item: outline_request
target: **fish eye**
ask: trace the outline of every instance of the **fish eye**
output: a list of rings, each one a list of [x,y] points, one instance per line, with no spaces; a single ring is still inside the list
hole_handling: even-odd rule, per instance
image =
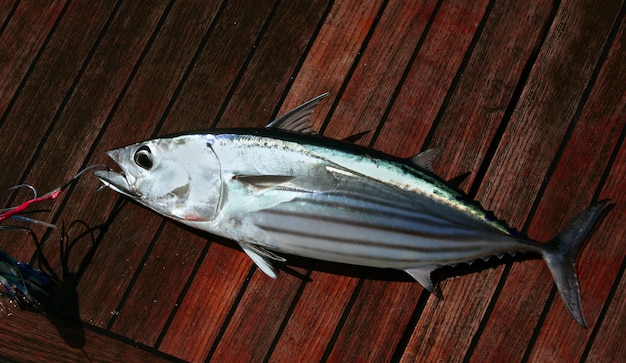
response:
[[[142,168],[148,170],[152,168],[153,164],[153,159],[152,154],[148,146],[141,146],[136,152],[134,156],[134,160],[136,164],[140,166]]]

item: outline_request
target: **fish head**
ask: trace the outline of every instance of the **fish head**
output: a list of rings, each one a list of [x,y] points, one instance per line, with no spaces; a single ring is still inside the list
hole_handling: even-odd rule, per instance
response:
[[[219,161],[205,135],[186,135],[170,138],[154,139],[108,151],[108,156],[115,161],[121,172],[96,170],[95,174],[104,185],[146,206],[163,215],[182,221],[208,221],[214,219],[217,214],[222,194],[222,174]]]

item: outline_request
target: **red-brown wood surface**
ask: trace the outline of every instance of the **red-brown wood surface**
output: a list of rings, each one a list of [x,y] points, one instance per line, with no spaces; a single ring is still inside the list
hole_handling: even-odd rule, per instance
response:
[[[4,40],[1,44],[0,54],[3,54],[2,68],[0,68],[0,77],[3,81],[0,87],[0,112],[4,113],[25,76],[58,18],[64,6],[61,2],[52,5],[41,2],[34,2],[20,6],[9,1],[4,1],[1,6],[0,13],[2,17],[2,36]],[[31,18],[37,13],[37,26],[33,28]]]
[[[107,190],[96,192],[99,183],[89,172],[35,217],[58,224],[56,231],[33,225],[33,231],[43,245],[38,251],[29,234],[1,231],[0,247],[16,257],[49,267],[59,279],[47,302],[48,315],[21,310],[4,298],[0,301],[0,358],[15,361],[390,361],[612,361],[623,359],[625,242],[626,92],[624,1],[523,1],[308,1],[109,1],[6,1],[0,5],[0,141],[4,151],[0,181],[2,209],[28,198],[28,192],[10,193],[9,186],[30,183],[41,193],[54,189],[88,164],[107,163],[106,150],[161,135],[214,127],[262,127],[272,118],[323,92],[330,92],[313,114],[313,125],[326,136],[339,139],[366,131],[358,143],[404,158],[429,147],[442,147],[433,164],[438,174],[447,179],[468,173],[459,187],[512,226],[546,242],[593,201],[610,198],[615,204],[582,250],[577,263],[588,329],[580,328],[566,312],[543,260],[482,264],[487,268],[453,269],[441,283],[443,300],[429,294],[403,273],[289,257],[275,281],[261,273],[235,243],[180,226]]]

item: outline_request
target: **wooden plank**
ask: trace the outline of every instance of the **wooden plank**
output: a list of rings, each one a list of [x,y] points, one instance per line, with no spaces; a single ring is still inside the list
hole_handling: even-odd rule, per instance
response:
[[[94,141],[98,140],[100,131],[116,104],[119,96],[123,91],[136,63],[140,60],[143,52],[162,15],[167,4],[150,2],[151,6],[138,2],[122,3],[93,52],[88,64],[84,65],[64,102],[54,118],[56,122],[47,133],[47,137],[41,147],[40,156],[27,177],[34,180],[67,180],[80,169],[85,162]],[[61,261],[56,242],[43,247],[44,254],[57,271],[61,271],[61,265],[65,262],[65,268],[70,271],[77,271],[85,256],[91,253],[92,243],[74,243],[69,261]],[[107,312],[102,316],[92,316],[90,309],[81,310],[81,316],[87,321],[94,321],[99,326],[104,326],[115,310],[115,306],[103,305]],[[95,186],[92,182],[89,188],[89,197],[82,199],[90,201],[89,207],[93,212],[93,191]],[[81,220],[84,215],[73,215],[69,213],[63,217],[72,220]],[[107,204],[98,204],[99,211],[106,210]],[[95,300],[91,307],[96,306],[107,300]],[[122,289],[119,283],[115,288]],[[54,186],[47,186],[48,191]],[[105,278],[105,273],[98,278]],[[110,14],[104,13],[107,19]]]
[[[131,245],[126,248],[118,248],[112,253],[105,253],[102,263],[109,266],[111,274],[124,274],[131,265],[133,281],[126,279],[122,293],[127,296],[125,301],[110,299],[109,304],[101,304],[95,316],[106,315],[105,307],[110,305],[117,314],[108,324],[112,331],[147,345],[154,345],[167,321],[169,314],[184,286],[186,280],[192,272],[206,242],[201,240],[180,238],[186,232],[179,227],[165,224],[164,233],[167,238],[151,245],[159,228],[163,223],[162,219],[152,215],[148,217],[149,224],[137,224],[138,234],[129,241],[124,234],[124,224],[116,226],[113,239],[128,243],[136,240],[151,250],[147,251]],[[167,109],[189,66],[211,27],[220,7],[219,2],[209,5],[198,2],[191,4],[177,3],[173,5],[121,103],[119,109],[111,120],[111,131],[102,142],[103,147],[109,148],[116,147],[151,137]],[[112,284],[119,284],[114,277],[103,285],[92,284],[84,293],[92,296],[103,294],[97,291],[107,291]],[[125,259],[124,253],[129,251],[140,259],[133,260],[136,264],[118,264]],[[138,316],[146,322],[140,326],[136,324]],[[151,214],[142,208],[137,214]],[[160,288],[154,289],[155,281],[159,281]],[[133,219],[130,226],[138,222]],[[124,133],[120,130],[133,131]],[[99,153],[104,156],[104,149]]]
[[[171,312],[176,306],[178,298],[202,253],[205,243],[200,243],[193,238],[179,238],[189,232],[177,226],[171,226],[169,222],[166,226],[167,230],[159,235],[159,240],[149,252],[149,256],[143,258],[140,268],[140,272],[136,272],[136,279],[127,289],[128,296],[122,302],[119,309],[114,311],[117,317],[112,325],[110,331],[149,346],[154,346],[166,324]],[[143,324],[136,324],[141,320]]]
[[[243,57],[233,54],[235,52],[247,51],[252,48],[253,43],[246,44],[243,40],[245,36],[254,41],[257,36],[252,33],[248,33],[241,31],[233,32],[232,28],[233,24],[232,16],[236,16],[238,27],[249,30],[257,31],[262,24],[263,18],[259,16],[259,9],[256,5],[254,9],[250,8],[243,9],[250,15],[241,19],[241,4],[233,3],[228,3],[234,6],[224,10],[223,20],[222,25],[217,25],[215,30],[221,32],[215,36],[217,41],[209,45],[204,52],[206,59],[211,59],[212,63],[208,65],[213,68],[218,68],[218,71],[209,75],[219,81],[221,85],[228,85],[224,73],[219,72],[219,68],[225,64],[233,70],[236,70],[241,67],[241,63],[245,60],[245,52]],[[165,124],[162,130],[177,128],[183,128],[176,131],[181,131],[187,129],[193,129],[193,126],[186,126],[178,120],[189,120],[190,123],[202,121],[202,117],[198,117],[198,113],[203,114],[208,112],[197,104],[193,109],[196,114],[184,119],[185,112],[189,112],[185,108],[175,105],[169,115],[172,120],[171,125]],[[94,269],[93,271],[99,271],[99,274],[94,272],[94,276],[86,276],[86,281],[98,281],[93,289],[98,291],[105,290],[104,286],[115,284],[118,280],[110,277],[103,281],[98,280],[102,275],[102,270]],[[192,95],[194,93],[203,94],[206,98],[206,83],[198,84],[199,89],[184,88],[179,97],[180,100],[187,100],[187,96]],[[119,228],[119,234],[110,230],[107,234],[107,238],[111,237],[113,242],[117,239],[128,239],[129,237],[123,235],[129,227],[123,224]],[[223,42],[230,39],[229,43],[236,44],[238,48],[232,47],[233,53],[228,53],[223,52]],[[193,73],[190,79],[195,79],[194,75],[203,76],[204,69],[198,68],[198,73]],[[100,304],[99,309],[102,315],[108,314],[107,309]],[[145,295],[137,294],[132,299],[143,300],[147,298]],[[138,214],[144,214],[153,216],[155,215],[144,210],[143,213],[132,212],[127,215]],[[208,98],[209,105],[214,102],[216,97],[223,97],[223,95],[217,94],[213,99]],[[134,222],[143,229],[151,229],[140,222]],[[134,236],[130,236],[131,240],[137,240],[134,238],[142,238],[140,233]],[[164,233],[161,238],[170,238],[173,234]],[[171,326],[179,326],[179,320],[175,319]],[[237,77],[237,72],[231,72],[232,80]],[[237,256],[239,253],[231,250],[229,254]],[[164,346],[167,350],[167,337],[164,342]],[[125,223],[130,220],[126,218],[121,223]],[[123,308],[120,312],[120,317],[124,313]],[[128,313],[128,319],[131,319],[132,314]],[[113,121],[109,129],[114,127]],[[184,237],[179,239],[188,239],[191,237]],[[184,243],[180,243],[180,247],[184,247]],[[204,295],[204,291],[199,291],[200,294]],[[108,265],[103,261],[102,266]],[[135,133],[130,137],[137,137]],[[146,282],[149,277],[146,273]],[[93,294],[85,294],[89,297]],[[103,319],[94,321],[106,321]],[[214,56],[217,54],[221,55],[218,57]],[[148,239],[152,237],[145,235]],[[202,105],[208,102],[203,101]],[[106,240],[101,244],[105,245]],[[119,253],[112,255],[119,256]],[[119,249],[119,247],[114,247],[114,249]],[[229,303],[226,299],[224,303]],[[139,307],[146,306],[140,304]],[[155,310],[154,314],[159,314]],[[266,8],[270,10],[271,6]],[[194,245],[191,242],[189,246]],[[114,285],[110,288],[116,288]],[[100,256],[99,252],[96,257]],[[245,34],[253,34],[251,36]],[[126,138],[128,134],[124,134]],[[111,227],[116,229],[119,227]],[[174,249],[177,247],[169,247]],[[108,252],[105,256],[109,256]],[[109,263],[113,261],[112,258]]]
[[[445,178],[452,178],[467,172],[471,173],[460,186],[467,193],[481,169],[482,164],[499,126],[512,99],[517,96],[516,87],[524,86],[527,69],[545,36],[545,28],[549,23],[553,3],[548,1],[530,2],[519,1],[504,3],[497,1],[489,5],[484,27],[473,45],[464,69],[457,70],[456,81],[448,91],[448,98],[435,118],[436,128],[427,147],[443,147],[442,151],[433,161],[433,167]]]
[[[237,86],[219,121],[219,127],[264,127],[275,115],[276,106],[281,99],[284,90],[281,86],[289,84],[298,64],[302,62],[303,54],[310,42],[315,30],[319,25],[320,19],[327,7],[327,1],[310,1],[305,4],[279,4],[272,17],[269,27],[257,47],[254,55],[242,74],[241,82]],[[259,92],[260,88],[266,92]]]
[[[12,2],[6,1],[0,3],[0,37],[6,28],[11,17],[19,4],[19,1],[16,0]]]
[[[120,302],[124,296],[144,257],[152,239],[145,236],[145,231],[156,232],[161,221],[157,216],[143,217],[144,209],[134,204],[126,202],[114,209],[106,221],[87,221],[88,227],[93,229],[95,236],[94,241],[76,239],[77,232],[70,233],[70,242],[75,245],[71,257],[72,266],[65,267],[76,276],[69,276],[65,278],[68,291],[62,290],[54,293],[60,295],[60,307],[65,315],[77,318],[99,328],[107,329],[113,320],[117,318],[121,311]],[[113,208],[117,196],[96,195],[94,199],[102,209]],[[93,185],[75,189],[70,198],[76,198],[81,194],[86,195],[93,194]],[[58,253],[47,252],[46,257],[59,259]],[[118,231],[112,227],[118,224],[126,227],[125,231]],[[138,221],[144,222],[142,228],[131,228]],[[80,305],[74,306],[68,299],[75,299]],[[89,265],[87,269],[78,267],[81,262]],[[69,199],[68,205],[82,205]],[[104,219],[104,216],[91,216],[92,220],[99,217]],[[64,216],[71,213],[64,210]],[[99,235],[106,231],[105,237]],[[77,208],[78,213],[83,208]]]
[[[443,298],[439,299],[433,296],[429,296],[424,308],[416,310],[418,321],[413,329],[408,328],[405,333],[410,335],[403,351],[399,352],[402,362],[409,362],[421,359],[435,358],[445,361],[457,362],[462,361],[471,344],[471,340],[484,313],[484,307],[493,293],[494,288],[490,286],[492,279],[492,273],[477,272],[472,275],[472,283],[477,287],[468,292],[466,286],[467,275],[451,279],[446,284],[442,283]]]
[[[329,359],[335,361],[346,358],[358,360],[375,361],[382,359],[390,360],[394,353],[410,320],[411,315],[420,295],[421,287],[412,281],[397,282],[404,276],[396,273],[396,277],[377,279],[369,274],[365,274],[365,280],[354,303],[351,307],[345,323],[341,328],[339,335],[330,352]]]
[[[154,345],[168,319],[164,306],[152,304],[154,294],[161,294],[157,301],[169,301],[169,307],[173,308],[172,300],[176,299],[191,271],[186,264],[180,272],[179,281],[167,279],[170,284],[151,294],[133,294],[127,309],[121,299],[126,292],[133,293],[136,287],[130,284],[133,277],[137,278],[140,290],[142,284],[153,284],[149,270],[136,275],[139,266],[163,221],[162,217],[134,205],[126,205],[115,218],[100,244],[91,267],[86,273],[79,287],[79,293],[89,299],[88,305],[94,307],[90,313],[83,313],[84,318],[99,322],[105,327],[118,319],[122,321],[115,329],[135,329],[131,334],[138,339]],[[204,34],[220,4],[205,8],[187,9],[184,3],[179,10],[176,5],[161,31],[162,35],[156,41],[137,77],[107,128],[91,162],[108,162],[104,150],[132,143],[153,136],[159,126],[159,120],[169,114],[163,127],[182,127],[176,131],[188,129],[185,122],[197,122],[198,116],[186,118],[179,116],[176,108],[170,109],[169,100],[179,92],[187,76],[187,68],[202,61],[195,53]],[[252,44],[236,41],[248,32],[257,32],[263,19],[259,19],[251,28],[241,32],[217,33],[219,40],[228,39],[227,35],[232,33],[238,47],[228,48],[229,52],[210,44],[202,51],[211,55],[217,64],[235,67],[243,62],[237,55],[243,48],[246,52]],[[165,224],[162,234],[166,242],[155,244],[154,249],[168,248],[174,251],[184,247],[198,254],[207,242],[203,237],[189,234],[170,224]],[[154,318],[152,331],[132,328],[133,306],[150,308],[144,313]],[[202,84],[202,93],[205,100],[192,109],[196,112],[203,112],[203,103],[220,102],[221,94],[206,95],[206,84]],[[186,38],[189,43],[179,44],[180,33],[195,32],[194,36]],[[187,11],[195,12],[198,17],[192,22],[184,16]],[[104,193],[112,203],[118,199],[117,195],[108,191]],[[162,79],[160,88],[155,88],[150,81],[156,79]],[[92,190],[87,190],[76,199],[87,199]],[[186,99],[190,95],[182,91],[178,99]],[[231,19],[215,19],[220,23],[231,23]],[[145,102],[143,97],[150,94],[152,102]],[[179,45],[185,50],[184,57],[180,57]],[[229,79],[221,73],[223,83],[228,84]],[[111,312],[120,312],[119,316],[111,316]],[[202,23],[202,27],[194,26],[195,22]],[[76,214],[90,213],[84,210]],[[125,242],[121,247],[119,241]]]
[[[3,361],[34,362],[54,361],[77,362],[110,361],[141,362],[169,362],[171,358],[157,352],[149,352],[144,349],[139,349],[127,341],[111,337],[67,322],[56,318],[47,319],[41,314],[25,311],[15,311],[9,316],[2,316],[2,343],[0,347],[0,355]]]
[[[494,176],[494,183],[508,185],[506,190],[496,187],[489,187],[477,194],[490,199],[490,204],[501,205],[513,195],[522,200],[533,200],[541,183],[528,184],[518,182],[527,178],[542,179],[559,145],[555,140],[562,140],[596,64],[620,5],[619,1],[605,2],[601,8],[590,2],[567,3],[560,7],[523,92],[517,105],[505,134],[487,173],[487,177]],[[506,211],[498,211],[500,216],[506,220],[523,221],[532,204],[527,202],[524,208]],[[601,26],[590,20],[590,14],[596,15],[603,20]],[[528,142],[523,143],[517,139],[518,134],[523,134]],[[515,154],[515,158],[508,158],[509,154]],[[534,167],[525,167],[525,162]],[[518,226],[522,223],[512,222]],[[509,172],[504,172],[505,166]]]
[[[16,4],[9,1],[3,1],[0,10],[1,15],[0,24],[7,23],[0,35],[0,53],[2,57],[0,64],[0,110],[1,119],[0,126],[4,123],[5,113],[9,104],[14,97],[16,91],[26,75],[28,70],[57,20],[64,7],[63,2],[21,2]],[[17,6],[11,18],[3,18],[9,15],[14,6]],[[35,15],[37,22],[31,21]]]
[[[0,143],[20,158],[4,158],[3,163],[4,172],[0,174],[0,186],[4,190],[11,186],[25,182],[34,184],[38,190],[51,190],[68,179],[75,170],[66,170],[57,166],[41,179],[35,180],[31,177],[23,180],[28,164],[37,151],[40,144],[63,102],[92,47],[113,8],[113,4],[103,2],[95,5],[72,4],[67,10],[63,18],[41,55],[38,64],[32,71],[11,109],[3,115],[3,122],[1,126]],[[2,248],[19,259],[29,259],[34,250],[33,242],[24,236],[5,242]],[[10,196],[3,193],[3,204],[7,204]],[[26,56],[29,52],[16,52],[15,55]],[[65,171],[67,177],[59,176],[58,171]],[[39,17],[31,13],[22,17]],[[74,36],[75,32],[84,35],[80,38]],[[38,232],[44,231],[40,228],[33,229]],[[15,23],[21,18],[14,18]]]
[[[604,276],[602,269],[597,273],[593,271],[589,273],[589,277],[583,276],[583,288],[599,280],[604,280],[599,283],[604,288],[608,283],[613,283],[612,290],[609,296],[611,300],[599,302],[604,303],[603,310],[602,321],[597,321],[592,331],[587,332],[589,339],[585,345],[585,351],[582,357],[591,362],[619,361],[624,355],[625,347],[623,343],[623,338],[625,333],[624,328],[626,321],[626,314],[624,300],[626,291],[624,287],[626,280],[624,274],[626,261],[622,247],[623,239],[618,236],[623,236],[624,228],[622,221],[626,218],[626,208],[623,202],[616,205],[609,213],[599,229],[595,231],[594,238],[598,241],[605,241],[606,248],[600,261],[596,263],[600,267],[602,262],[614,263],[615,257],[610,255],[617,255],[623,258],[616,267],[620,267],[620,275],[616,277],[617,281],[610,281],[612,275]],[[624,182],[626,178],[626,148],[622,138],[622,144],[599,198],[615,198],[619,201],[623,200]],[[583,295],[587,306],[590,299],[596,299],[593,290]],[[595,244],[594,248],[601,252],[605,246]],[[624,121],[624,103],[622,102],[621,117]],[[615,267],[607,265],[603,270]],[[584,253],[588,250],[592,246],[586,246]],[[586,284],[584,279],[593,280]],[[623,132],[626,133],[626,126]]]
[[[319,262],[314,265],[315,270],[309,275],[310,281],[308,281],[296,302],[293,312],[287,316],[286,326],[278,336],[278,340],[271,354],[270,360],[274,362],[322,361],[328,346],[332,340],[337,325],[341,320],[343,313],[359,280],[353,276],[355,272],[361,272],[361,269],[353,266],[334,266],[327,268],[327,264]]]
[[[229,102],[230,93],[238,85],[239,79],[248,62],[250,57],[256,53],[259,34],[271,13],[275,2],[270,0],[256,2],[253,7],[246,0],[232,1],[227,2],[215,27],[207,40],[207,44],[200,54],[184,84],[181,86],[180,93],[174,100],[166,121],[157,133],[164,134],[206,129],[215,126],[222,116],[225,104]]]
[[[211,352],[210,359],[218,362],[230,360],[236,351],[237,358],[243,361],[256,361],[268,354],[274,338],[278,331],[285,314],[298,290],[298,286],[302,283],[301,278],[293,275],[282,274],[280,279],[271,279],[256,269],[243,293],[242,298],[238,301],[232,316],[226,323],[225,329],[214,352]],[[235,349],[246,345],[246,350]]]
[[[320,131],[325,119],[347,76],[359,56],[359,51],[371,30],[372,25],[381,9],[382,1],[378,0],[360,4],[347,1],[338,1],[334,3],[290,89],[281,107],[279,114],[283,114],[298,106],[307,100],[328,92],[329,96],[316,108],[314,116],[312,120],[314,129]]]
[[[617,163],[613,165],[607,184],[600,195],[601,199],[609,198],[616,205],[603,220],[583,250],[578,262],[578,266],[585,317],[590,329],[582,329],[573,322],[563,307],[558,294],[548,303],[546,316],[536,337],[530,342],[532,350],[527,354],[532,359],[548,359],[553,357],[561,359],[581,359],[593,331],[592,328],[604,333],[603,325],[612,325],[615,319],[622,319],[623,312],[617,312],[605,317],[606,321],[598,321],[598,316],[605,305],[618,303],[617,296],[608,301],[615,280],[623,278],[621,268],[626,255],[621,247],[623,241],[613,236],[623,236],[624,228],[621,222],[625,215],[623,191],[626,186],[624,182],[624,168],[620,159],[616,159]],[[607,346],[606,359],[616,353],[620,344]],[[623,336],[623,327],[615,326],[610,331],[616,336]],[[607,342],[601,342],[602,338],[596,337],[594,343],[606,346]],[[607,138],[607,143],[612,144],[614,140]],[[601,328],[594,328],[595,324],[600,324]]]
[[[391,107],[378,137],[383,142],[378,142],[374,145],[382,151],[401,157],[409,157],[419,152],[440,110],[444,106],[444,102],[458,72],[462,71],[463,60],[488,6],[488,1],[468,3],[464,1],[446,1],[441,4],[423,44],[406,76]],[[448,166],[439,162],[441,172],[445,171]],[[445,150],[453,145],[442,144]]]
[[[164,352],[182,359],[195,362],[205,360],[222,331],[221,331],[233,307],[237,303],[241,287],[249,276],[250,266],[247,262],[248,257],[240,251],[215,242],[204,257],[201,265],[193,277],[189,290],[185,295],[158,349]]]
[[[623,274],[620,279],[620,283],[616,288],[616,294],[614,299],[612,299],[607,315],[609,319],[605,320],[603,326],[601,327],[589,354],[586,358],[591,362],[595,362],[618,361],[622,359],[626,353],[623,343],[623,328],[626,323],[626,314],[623,302],[625,297],[626,286]]]
[[[204,106],[222,102],[224,95],[207,91],[206,83],[198,82],[196,89],[186,88],[178,83],[198,79],[208,67],[238,69],[246,58],[239,55],[250,50],[253,43],[246,43],[245,39],[250,38],[252,42],[263,23],[260,2],[246,19],[239,18],[241,30],[233,33],[231,15],[236,14],[240,17],[241,4],[230,2],[218,22],[197,59],[195,53],[203,30],[193,25],[196,21],[208,26],[211,22],[209,13],[201,9],[195,9],[197,15],[205,14],[205,18],[200,17],[195,21],[175,14],[178,8],[174,7],[153,47],[137,75],[137,82],[133,83],[107,128],[91,162],[107,162],[104,150],[148,138],[155,133],[160,118],[169,115],[160,129],[166,132],[194,129],[203,121]],[[140,284],[155,284],[148,270],[135,275],[139,265],[163,221],[162,217],[134,205],[126,205],[115,218],[99,246],[92,265],[79,285],[79,294],[89,300],[86,304],[94,309],[89,313],[82,312],[83,319],[90,319],[106,327],[113,321],[122,320],[115,329],[136,329],[131,334],[134,338],[153,344],[167,321],[169,314],[164,314],[164,305],[153,305],[153,294],[136,294],[135,289],[144,290]],[[185,247],[198,252],[207,244],[205,238],[185,232],[170,224],[165,224],[161,237],[154,246],[156,251],[163,248],[175,251]],[[184,271],[178,271],[180,280],[165,279],[170,282],[152,293],[162,295],[157,301],[176,299],[191,271]],[[137,309],[150,308],[143,314],[149,314],[154,319],[151,331],[132,328],[134,305]],[[202,95],[203,100],[191,108],[196,116],[186,116],[187,109],[168,105],[169,98],[178,94],[176,101],[185,100],[192,96]],[[187,33],[192,29],[200,32],[187,40],[196,43],[175,45],[170,42],[179,42],[180,33]],[[237,73],[227,74],[219,72],[210,76],[219,78],[220,84],[227,85],[236,78]],[[199,64],[187,79],[185,72],[192,55],[195,61],[190,67]],[[127,291],[131,292],[130,301],[118,307],[120,300]],[[83,194],[77,196],[78,200],[88,198],[93,190],[85,190]],[[180,52],[176,46],[183,46],[186,55],[184,59],[178,59]],[[156,79],[162,79],[160,88],[154,88],[150,81]],[[107,198],[114,201],[119,197],[114,193],[106,191]],[[224,41],[238,45],[223,49]],[[132,277],[136,276],[138,286],[130,285]],[[145,95],[151,95],[152,102],[144,102]],[[90,211],[84,210],[77,212],[78,217]],[[119,317],[111,316],[111,312],[119,312]],[[169,79],[174,73],[176,78]]]
[[[577,2],[560,7],[528,82],[496,153],[503,156],[494,160],[487,173],[486,180],[494,180],[479,191],[479,196],[499,205],[504,202],[504,195],[515,195],[517,209],[508,213],[511,219],[519,218],[520,213],[528,214],[532,207],[532,201],[540,190],[541,181],[548,172],[551,162],[567,132],[577,107],[583,96],[620,6],[619,2],[605,3],[603,7],[597,7],[593,2]],[[540,260],[511,265],[511,271],[493,308],[493,312],[488,316],[484,329],[472,358],[478,361],[486,359],[519,359],[523,357],[539,321],[541,310],[536,308],[546,303],[552,287],[550,274]],[[544,241],[556,234],[577,212],[590,203],[598,184],[590,176],[602,173],[595,169],[583,183],[574,184],[570,178],[573,170],[581,169],[581,164],[563,164],[563,176],[559,176],[554,187],[539,195],[542,199],[528,231],[532,237]],[[558,326],[557,331],[572,331],[575,325],[567,315],[563,314],[560,321],[548,322],[547,328]],[[612,150],[611,145],[619,135],[619,128],[606,136],[614,138],[603,144],[609,149],[599,149],[592,157],[608,156]],[[575,125],[583,128],[577,131],[586,134],[595,129],[597,124],[594,119]],[[590,32],[589,16],[606,18]],[[552,224],[545,224],[546,215],[557,215],[559,220],[551,220]],[[579,153],[581,148],[590,149],[589,145],[583,143],[572,147]],[[584,188],[571,198],[571,190],[582,184]],[[516,281],[539,281],[547,283],[520,284]],[[516,324],[501,324],[503,320],[514,321]],[[587,161],[580,160],[584,168],[588,168]],[[592,161],[600,166],[605,163],[600,160]],[[586,51],[572,51],[577,47],[582,47]],[[561,309],[563,304],[559,301],[556,308]],[[540,356],[546,352],[536,352]],[[561,187],[571,185],[570,189]],[[522,165],[534,165],[529,168]],[[514,178],[516,174],[523,177]]]
[[[340,100],[330,119],[324,133],[330,137],[340,139],[363,132],[370,132],[358,142],[367,145],[373,136],[397,85],[400,81],[424,32],[430,21],[437,3],[433,1],[421,1],[409,3],[398,3],[392,2],[387,5],[356,67],[348,80]]]

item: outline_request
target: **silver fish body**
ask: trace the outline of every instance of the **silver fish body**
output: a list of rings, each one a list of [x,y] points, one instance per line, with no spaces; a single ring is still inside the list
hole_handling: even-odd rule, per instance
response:
[[[225,130],[155,139],[110,151],[109,155],[120,167],[123,172],[95,171],[105,185],[174,220],[236,241],[261,269],[270,276],[277,277],[271,260],[285,261],[272,251],[343,263],[404,270],[432,292],[431,272],[440,267],[508,253],[531,252],[543,256],[551,270],[568,309],[579,324],[584,325],[574,262],[578,248],[607,204],[603,201],[591,207],[580,215],[554,240],[546,244],[540,244],[516,233],[434,175],[428,168],[430,153],[419,155],[408,161],[344,143],[294,131],[302,130],[319,99],[318,97],[268,125],[267,129]]]

